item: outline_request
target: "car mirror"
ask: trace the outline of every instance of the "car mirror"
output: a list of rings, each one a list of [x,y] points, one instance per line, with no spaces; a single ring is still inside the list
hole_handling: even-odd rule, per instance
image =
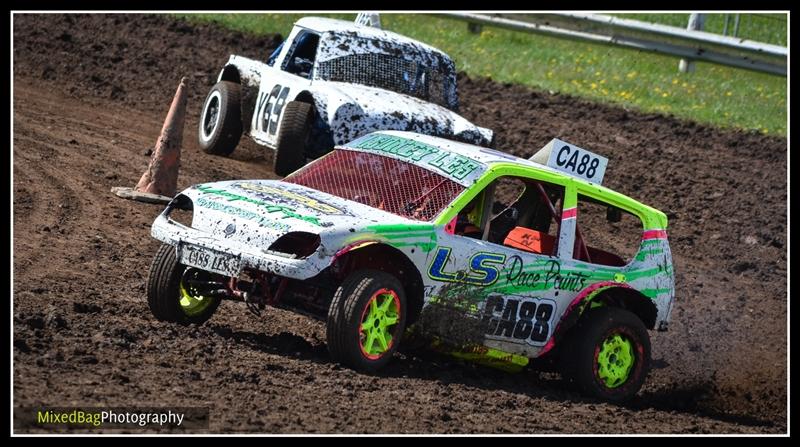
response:
[[[608,222],[617,223],[621,221],[621,210],[618,208],[612,206],[608,206],[607,209],[606,218]]]

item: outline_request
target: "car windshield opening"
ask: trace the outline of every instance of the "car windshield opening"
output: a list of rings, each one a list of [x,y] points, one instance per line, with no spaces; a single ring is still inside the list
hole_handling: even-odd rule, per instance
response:
[[[386,156],[343,149],[337,149],[285,178],[284,181],[312,188],[335,196],[354,201],[400,216],[421,221],[430,221],[437,215],[464,190],[463,186],[437,173],[407,162]]]

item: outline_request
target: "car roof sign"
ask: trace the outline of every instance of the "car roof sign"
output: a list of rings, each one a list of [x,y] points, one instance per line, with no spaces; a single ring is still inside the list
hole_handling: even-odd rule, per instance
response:
[[[571,176],[580,178],[594,184],[601,185],[607,165],[608,159],[585,149],[579,147],[555,138],[554,138],[536,153],[528,159],[541,164],[542,164],[567,174]]]

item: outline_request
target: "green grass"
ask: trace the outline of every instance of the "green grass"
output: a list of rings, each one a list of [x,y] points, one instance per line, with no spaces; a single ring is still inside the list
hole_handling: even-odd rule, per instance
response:
[[[490,77],[495,81],[521,84],[539,89],[565,93],[645,111],[669,114],[722,127],[736,127],[770,134],[787,135],[787,78],[699,62],[694,73],[678,73],[678,59],[631,49],[583,43],[487,27],[478,34],[468,32],[466,23],[424,14],[380,14],[383,27],[437,47],[452,56],[459,68],[473,77]],[[181,14],[191,20],[215,21],[229,28],[257,34],[276,32],[286,36],[297,19],[307,14],[273,14]],[[684,14],[619,14],[623,16],[685,27],[688,17]],[[745,23],[783,23],[783,43],[786,38],[785,23],[778,20],[756,20],[743,17],[740,23],[740,38],[755,35],[766,40],[767,31]],[[312,14],[352,20],[356,14]],[[706,29],[713,31],[721,18],[709,17]],[[776,44],[782,40],[771,37]]]

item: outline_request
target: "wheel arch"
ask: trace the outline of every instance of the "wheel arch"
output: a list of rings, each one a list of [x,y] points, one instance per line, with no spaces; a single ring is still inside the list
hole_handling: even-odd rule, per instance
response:
[[[218,81],[227,81],[236,83],[241,85],[241,76],[238,67],[232,64],[227,64],[222,70],[219,76]]]
[[[240,113],[242,124],[243,133],[249,133],[259,91],[260,76],[256,76],[252,73],[242,72],[240,67],[232,63],[227,63],[220,73],[217,82],[225,81],[234,83],[240,85]]]
[[[622,308],[633,313],[641,319],[647,329],[654,330],[657,318],[657,307],[654,301],[635,289],[628,287],[610,287],[598,293],[596,297],[591,301],[605,305]]]
[[[318,118],[318,108],[314,96],[310,91],[306,90],[301,90],[292,100],[292,101],[304,103],[310,105],[312,125],[312,127],[318,127],[315,123]]]
[[[654,330],[657,317],[657,308],[655,303],[649,298],[640,292],[623,283],[609,282],[595,284],[585,289],[571,302],[554,331],[550,339],[541,351],[540,356],[545,354],[561,342],[569,331],[576,325],[582,315],[589,309],[596,306],[605,306],[621,308],[629,311],[638,317],[647,329]]]
[[[314,96],[308,90],[304,90],[297,94],[293,101],[297,101],[307,103],[313,106],[311,107],[315,109],[315,105]]]
[[[317,158],[329,152],[335,145],[326,109],[328,104],[325,102],[330,100],[330,94],[318,91],[302,90],[292,101],[296,101],[311,104],[312,124],[309,146],[306,148],[309,158]]]
[[[368,268],[385,272],[396,277],[404,286],[408,306],[407,325],[413,324],[419,316],[424,299],[424,287],[422,277],[419,271],[410,259],[400,250],[387,244],[377,241],[358,241],[340,250],[335,256],[331,266],[333,274],[341,280],[351,273],[363,268]]]

